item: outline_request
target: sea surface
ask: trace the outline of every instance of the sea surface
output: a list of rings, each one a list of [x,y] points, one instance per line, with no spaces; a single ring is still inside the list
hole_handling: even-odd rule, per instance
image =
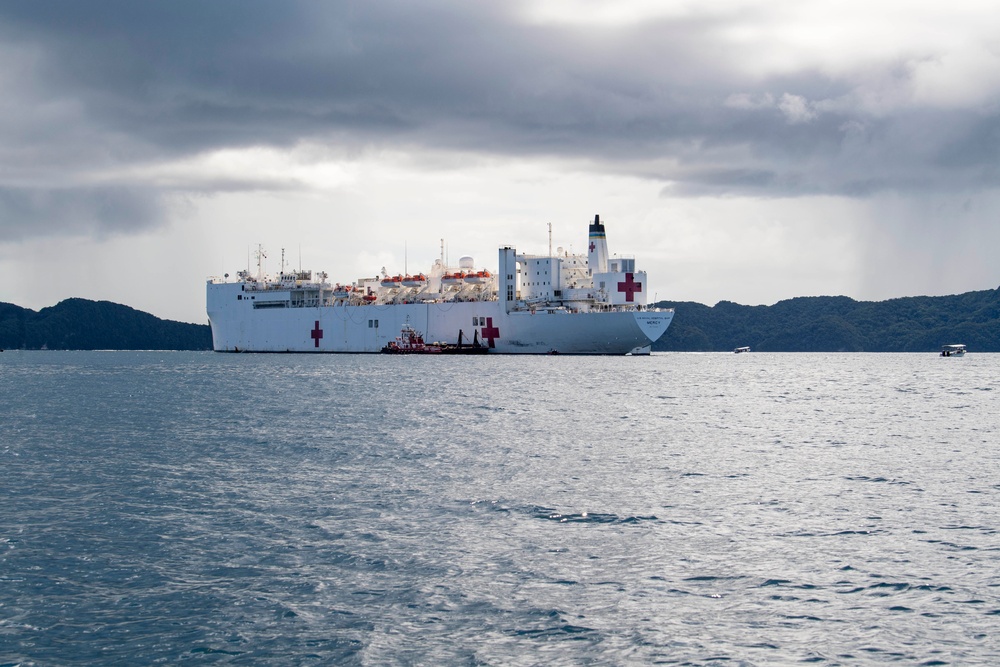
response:
[[[0,665],[213,664],[254,665],[789,665],[960,665],[1000,663],[1000,355],[970,354],[958,360],[928,354],[657,354],[647,357],[456,357],[261,355],[170,352],[6,352],[0,353]]]

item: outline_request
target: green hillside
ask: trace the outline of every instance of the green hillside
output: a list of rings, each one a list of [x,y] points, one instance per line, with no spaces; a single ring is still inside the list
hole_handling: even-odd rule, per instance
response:
[[[710,307],[698,303],[661,301],[656,306],[675,308],[675,318],[667,332],[654,346],[653,350],[692,351],[725,351],[746,345],[757,351],[793,351],[902,352],[933,351],[948,343],[963,343],[975,352],[1000,352],[1000,288],[939,297],[909,297],[877,302],[863,302],[844,297],[801,297],[779,302],[771,306],[745,306],[725,301]]]
[[[129,307],[109,302],[72,298],[37,312],[10,304],[0,302],[0,349],[51,349],[74,350],[111,349],[128,350],[148,349],[169,350],[208,350],[212,348],[210,326],[164,320]]]
[[[675,308],[675,319],[666,333],[652,348],[659,351],[728,351],[745,344],[758,351],[924,352],[937,350],[944,343],[965,343],[973,352],[1000,352],[1000,289],[937,297],[910,297],[878,302],[863,302],[844,297],[799,297],[768,306],[745,306],[723,300],[713,307],[691,302],[659,301],[656,306]],[[11,304],[0,303],[0,349],[125,349],[211,350],[212,345],[209,325],[198,325],[160,319],[152,315],[120,304],[74,298],[37,312]]]

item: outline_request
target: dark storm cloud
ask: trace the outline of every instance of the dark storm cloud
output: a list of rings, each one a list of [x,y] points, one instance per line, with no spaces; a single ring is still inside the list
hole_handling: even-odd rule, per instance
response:
[[[14,241],[33,236],[44,236],[67,232],[75,234],[100,236],[128,231],[135,231],[152,227],[164,221],[165,207],[158,192],[138,187],[100,187],[96,188],[80,187],[68,189],[20,187],[16,188],[0,187],[0,231],[5,241]]]
[[[529,157],[539,155],[585,159],[606,169],[662,180],[670,194],[748,194],[774,196],[821,193],[861,196],[883,190],[995,186],[1000,139],[996,109],[930,108],[874,113],[852,100],[863,82],[807,70],[775,77],[748,77],[736,65],[748,55],[720,37],[731,24],[721,19],[664,19],[611,28],[524,23],[506,3],[426,2],[107,1],[91,3],[64,1],[0,3],[0,43],[5,61],[6,118],[0,126],[4,217],[19,211],[27,219],[59,228],[77,205],[99,221],[109,209],[94,202],[122,200],[124,212],[99,224],[110,229],[155,223],[165,193],[129,177],[129,167],[187,157],[215,149],[319,142],[348,155],[371,146],[401,145]],[[905,85],[913,70],[903,60],[871,64],[892,85]],[[97,188],[84,177],[96,172],[115,174]],[[193,182],[172,187],[205,190],[214,185]],[[11,217],[0,222],[6,230],[20,224]],[[246,187],[260,187],[250,175]]]

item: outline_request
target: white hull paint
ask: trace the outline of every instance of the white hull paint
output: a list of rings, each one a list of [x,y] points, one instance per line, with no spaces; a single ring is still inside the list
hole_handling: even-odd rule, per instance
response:
[[[235,301],[240,286],[230,283],[212,286],[209,295],[209,318],[212,326],[213,346],[216,351],[376,353],[395,338],[405,322],[423,332],[425,340],[456,343],[460,329],[467,343],[477,331],[481,341],[491,346],[491,353],[563,354],[605,354],[648,353],[647,347],[665,332],[673,317],[673,311],[578,312],[501,312],[498,302],[407,304],[297,308],[269,308],[254,311],[250,301]],[[473,324],[474,318],[485,323],[478,326]]]
[[[351,298],[343,298],[344,288],[327,284],[324,275],[316,282],[307,271],[269,279],[259,271],[257,279],[242,271],[238,281],[210,279],[207,285],[207,308],[216,352],[376,353],[396,338],[405,324],[423,333],[424,341],[456,344],[461,331],[464,343],[470,343],[475,335],[496,354],[580,354],[603,355],[649,354],[652,344],[664,334],[673,319],[674,310],[646,308],[645,272],[634,272],[634,260],[607,260],[603,228],[596,217],[591,227],[591,244],[604,254],[588,266],[586,257],[566,254],[551,257],[521,256],[510,247],[499,250],[500,274],[487,283],[451,288],[443,278],[448,270],[441,261],[432,270],[427,284],[408,292],[382,287],[380,280],[359,281],[350,287]]]

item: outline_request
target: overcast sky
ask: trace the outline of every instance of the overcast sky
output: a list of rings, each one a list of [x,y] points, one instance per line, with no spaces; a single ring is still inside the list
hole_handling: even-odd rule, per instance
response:
[[[445,244],[450,260],[469,253],[485,268],[495,268],[498,245],[546,253],[551,222],[554,245],[581,251],[594,213],[607,221],[610,252],[635,255],[657,299],[768,304],[793,296],[841,294],[864,300],[997,288],[1000,278],[1000,12],[989,2],[802,0],[672,2],[667,0],[381,1],[169,0],[164,2],[4,0],[0,10],[0,300],[38,309],[72,296],[117,301],[169,319],[205,322],[204,279],[246,267],[249,248],[266,247],[269,270],[278,270],[282,247],[290,266],[326,270],[338,282],[388,272],[426,270]]]

